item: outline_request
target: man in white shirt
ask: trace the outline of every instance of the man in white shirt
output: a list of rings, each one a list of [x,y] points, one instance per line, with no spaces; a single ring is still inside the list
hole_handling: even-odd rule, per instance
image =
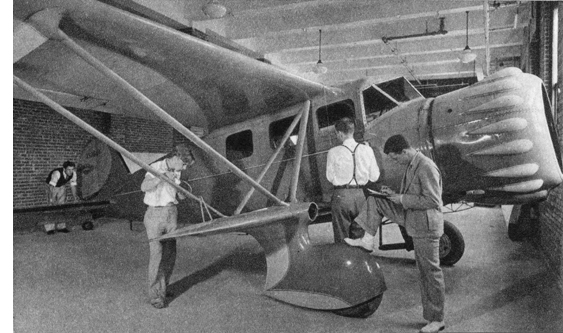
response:
[[[355,129],[354,121],[349,118],[342,118],[335,123],[336,136],[342,144],[331,148],[328,152],[327,158],[326,177],[334,186],[334,191],[332,196],[331,205],[333,227],[335,243],[343,242],[345,238],[349,238],[350,226],[359,213],[364,204],[366,199],[363,191],[363,187],[369,181],[374,182],[379,178],[380,172],[372,148],[367,145],[358,143],[354,140],[353,136]]]
[[[75,201],[80,201],[77,192],[77,176],[75,170],[75,163],[69,161],[65,161],[62,168],[53,169],[46,178],[49,205],[60,205],[66,203],[66,184],[70,182],[71,191]],[[60,232],[67,233],[70,231],[66,228],[66,224],[64,223],[48,223],[44,225],[47,234],[51,235],[55,233],[55,229]]]
[[[141,186],[141,190],[145,192],[144,203],[148,206],[144,218],[144,223],[149,240],[174,231],[177,227],[177,209],[178,199],[186,198],[180,193],[173,186],[150,173],[147,172]],[[165,307],[166,291],[175,264],[176,252],[176,239],[169,239],[162,241],[153,241],[149,242],[150,255],[148,273],[149,291],[148,291],[150,303],[156,308],[160,309]],[[156,162],[150,165],[160,173],[173,180],[176,184],[180,184],[181,171],[194,163],[194,159],[190,150],[184,146],[177,146],[172,156]]]

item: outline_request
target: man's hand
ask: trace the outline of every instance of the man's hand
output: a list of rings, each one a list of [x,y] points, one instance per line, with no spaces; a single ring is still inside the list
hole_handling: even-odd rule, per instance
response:
[[[390,188],[387,186],[382,186],[381,188],[381,192],[388,195],[387,199],[391,201],[396,204],[401,204],[401,199],[402,195],[398,194]]]
[[[175,178],[175,173],[172,171],[167,171],[163,174],[167,177],[172,180],[176,179]]]
[[[392,196],[396,194],[397,193],[390,188],[390,187],[384,185],[382,186],[381,187],[380,193],[381,192],[390,196]]]
[[[178,199],[182,200],[186,199],[186,195],[185,195],[181,192],[179,192],[177,193]]]
[[[389,196],[386,198],[396,204],[401,204],[401,199],[402,195],[398,194],[393,194]]]

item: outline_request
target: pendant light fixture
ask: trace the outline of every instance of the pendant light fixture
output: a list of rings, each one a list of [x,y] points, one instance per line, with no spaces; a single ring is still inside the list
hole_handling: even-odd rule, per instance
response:
[[[328,70],[326,66],[322,63],[321,56],[321,47],[322,35],[322,31],[323,30],[319,29],[319,59],[314,68],[313,67],[313,72],[317,73],[318,74],[325,74],[327,71]]]
[[[207,16],[214,19],[218,19],[224,17],[227,12],[227,8],[221,4],[214,0],[211,0],[202,7],[202,10],[206,16]]]
[[[466,11],[466,45],[464,49],[460,55],[459,56],[460,62],[464,63],[468,63],[473,61],[477,58],[477,54],[473,52],[470,48],[468,44],[468,23],[469,11]]]

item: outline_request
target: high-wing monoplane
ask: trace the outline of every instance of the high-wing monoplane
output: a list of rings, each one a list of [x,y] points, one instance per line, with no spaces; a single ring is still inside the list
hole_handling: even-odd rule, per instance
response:
[[[367,78],[335,87],[329,87],[297,76],[267,63],[218,46],[163,24],[102,2],[90,0],[14,1],[15,32],[14,82],[18,89],[51,107],[97,138],[85,148],[80,161],[81,194],[87,200],[110,200],[114,203],[105,212],[140,219],[143,202],[139,187],[146,170],[168,182],[144,161],[60,106],[81,87],[67,86],[68,78],[85,75],[79,71],[65,72],[65,63],[96,69],[100,73],[78,81],[86,86],[108,84],[107,95],[117,99],[123,91],[128,94],[123,103],[134,103],[139,111],[162,119],[190,141],[197,161],[184,180],[191,188],[177,188],[194,200],[180,204],[180,221],[193,223],[161,238],[210,235],[231,232],[244,232],[253,236],[264,249],[267,261],[266,294],[281,301],[308,308],[333,311],[342,315],[367,317],[379,307],[386,286],[375,257],[343,244],[311,245],[307,227],[311,221],[329,221],[331,187],[325,178],[326,152],[337,143],[332,124],[344,116],[355,119],[358,140],[366,142],[373,148],[382,173],[380,181],[397,189],[403,170],[390,162],[382,152],[383,143],[391,135],[401,133],[420,151],[434,160],[442,172],[445,204],[463,201],[494,204],[522,204],[545,199],[550,189],[562,183],[561,157],[548,98],[541,80],[516,68],[502,70],[469,87],[434,98],[425,98],[404,78],[380,82]],[[457,229],[448,223],[441,261],[452,264],[461,258]],[[147,77],[147,85],[138,88],[125,79],[133,71]],[[134,172],[127,164],[131,161],[145,169]],[[204,129],[204,135],[193,133],[195,127]]]

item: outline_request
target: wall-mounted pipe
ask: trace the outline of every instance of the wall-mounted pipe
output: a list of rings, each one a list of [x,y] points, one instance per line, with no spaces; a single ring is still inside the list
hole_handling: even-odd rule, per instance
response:
[[[445,24],[444,23],[445,17],[440,17],[440,25],[438,30],[430,32],[426,31],[425,33],[406,35],[400,36],[386,37],[382,37],[383,42],[385,43],[392,40],[403,39],[411,38],[428,36],[439,35],[439,34],[444,35],[448,33],[449,32],[443,28],[445,28]]]

